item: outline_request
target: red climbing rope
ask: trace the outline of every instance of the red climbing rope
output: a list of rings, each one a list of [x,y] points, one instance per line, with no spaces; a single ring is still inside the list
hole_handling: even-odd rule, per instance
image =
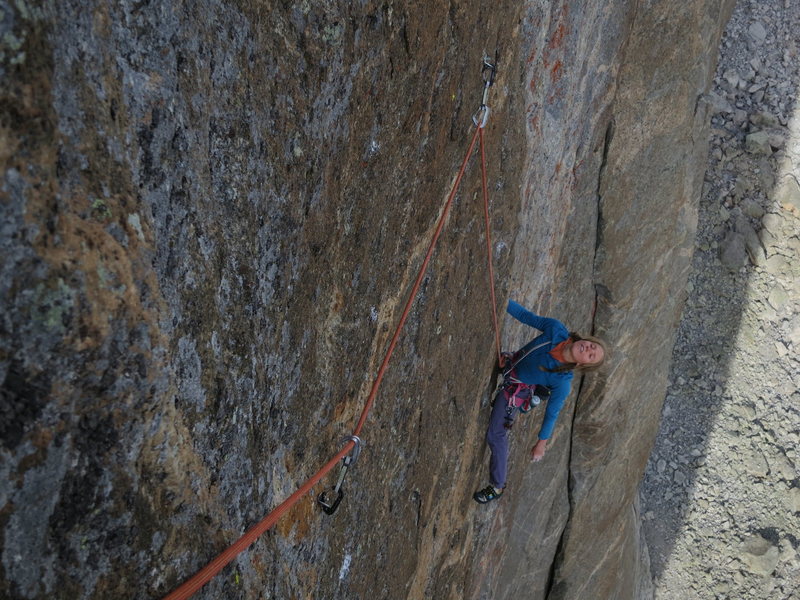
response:
[[[264,519],[254,526],[201,570],[171,593],[166,596],[163,600],[185,600],[189,598],[216,575],[239,554],[250,546],[261,535],[268,530],[306,493],[343,458],[347,455],[355,444],[355,441],[349,441],[342,450],[286,500],[267,515]]]
[[[471,155],[477,138],[482,129],[477,127],[461,166],[450,194],[444,206],[435,231],[411,292],[408,298],[402,315],[373,385],[360,419],[354,431],[354,435],[359,435],[375,398],[389,361],[396,345],[401,331],[407,319],[412,304],[421,284],[434,249],[442,230],[454,198],[459,187],[469,159]]]
[[[494,283],[491,236],[490,231],[489,206],[485,151],[483,132],[483,127],[479,127],[479,132],[481,163],[482,184],[485,224],[485,232],[487,256],[491,309],[493,320],[495,339],[495,345],[499,365],[501,362],[501,347]]]
[[[266,516],[263,520],[249,530],[238,540],[214,559],[209,564],[167,596],[163,600],[184,600],[190,597],[260,536],[270,528],[341,460],[353,449],[356,441],[350,440],[345,445],[343,449],[287,499]],[[482,132],[486,120],[484,116],[483,123],[477,126],[450,193],[445,203],[427,252],[406,303],[402,314],[354,431],[352,436],[358,436],[365,423],[394,350],[424,276],[455,196],[459,187],[477,139],[481,137],[481,149],[484,197],[486,211],[487,235],[487,245],[491,270],[491,247],[488,230],[488,200]],[[497,319],[495,311],[494,318],[498,352],[499,357],[499,335],[497,331]],[[495,306],[493,283],[492,285],[492,305]]]

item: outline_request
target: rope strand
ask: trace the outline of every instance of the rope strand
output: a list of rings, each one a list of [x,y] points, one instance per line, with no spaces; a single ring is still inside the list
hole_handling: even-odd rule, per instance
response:
[[[484,206],[486,246],[491,308],[494,328],[495,342],[498,364],[500,364],[501,358],[501,347],[494,282],[489,212],[488,187],[487,180],[485,150],[483,132],[482,126],[479,131],[481,162],[482,185]]]
[[[421,284],[434,249],[442,230],[454,198],[460,185],[463,176],[470,156],[472,152],[477,138],[482,129],[478,128],[473,136],[450,194],[445,204],[437,226],[411,292],[408,298],[400,320],[380,368],[363,411],[353,435],[359,435],[372,405],[394,349],[398,341],[400,333],[407,319],[412,304]]]

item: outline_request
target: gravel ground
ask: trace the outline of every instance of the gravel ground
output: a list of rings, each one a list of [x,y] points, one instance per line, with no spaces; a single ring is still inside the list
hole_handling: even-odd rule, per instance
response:
[[[656,599],[800,599],[800,457],[797,450],[800,437],[800,259],[800,110],[797,102],[800,80],[800,0],[740,0],[724,35],[716,77],[708,99],[712,107],[712,134],[688,296],[674,352],[670,383],[663,410],[661,428],[640,489]]]

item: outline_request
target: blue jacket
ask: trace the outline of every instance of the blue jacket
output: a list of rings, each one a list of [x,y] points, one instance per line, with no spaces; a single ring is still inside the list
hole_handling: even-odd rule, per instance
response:
[[[510,299],[506,312],[522,323],[541,331],[542,333],[518,351],[518,355],[524,355],[527,350],[546,342],[544,346],[533,351],[515,365],[515,375],[522,383],[545,385],[552,391],[547,404],[543,422],[539,434],[539,439],[548,439],[551,435],[558,415],[571,389],[573,375],[571,371],[553,373],[541,370],[540,366],[546,369],[553,369],[563,364],[553,358],[549,353],[552,348],[569,337],[569,332],[563,324],[555,319],[538,316]]]

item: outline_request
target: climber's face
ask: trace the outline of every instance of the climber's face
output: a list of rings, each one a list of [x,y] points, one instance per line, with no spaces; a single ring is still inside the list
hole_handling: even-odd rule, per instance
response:
[[[597,363],[603,360],[604,356],[604,351],[602,347],[594,342],[586,340],[580,340],[572,343],[571,348],[571,352],[573,360],[576,364],[589,365]]]

